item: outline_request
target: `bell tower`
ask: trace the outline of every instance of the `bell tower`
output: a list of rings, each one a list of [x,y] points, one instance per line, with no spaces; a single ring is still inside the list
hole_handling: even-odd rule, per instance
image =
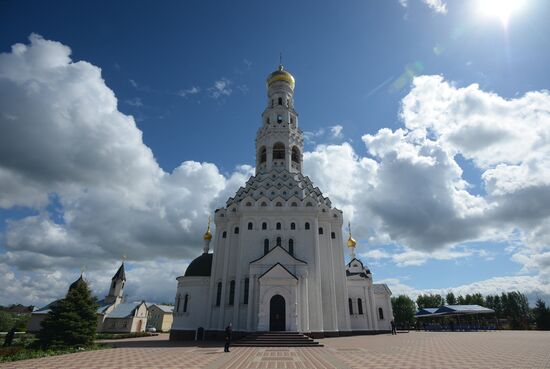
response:
[[[285,71],[281,63],[277,69],[267,77],[267,105],[262,115],[262,124],[257,133],[256,142],[256,173],[268,172],[274,169],[285,169],[291,172],[301,172],[303,157],[303,136],[301,131],[298,127],[298,115],[294,108],[294,97],[295,79],[289,72]]]
[[[109,294],[105,297],[104,301],[109,304],[118,304],[122,302],[123,298],[123,293],[124,285],[126,280],[125,273],[124,262],[123,262],[116,273],[112,278],[111,285],[110,284]]]

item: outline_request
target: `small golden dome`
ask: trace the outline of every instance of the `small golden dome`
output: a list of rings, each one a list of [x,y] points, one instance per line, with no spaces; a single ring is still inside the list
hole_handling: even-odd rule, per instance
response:
[[[269,88],[271,84],[277,81],[283,81],[287,82],[290,86],[291,89],[294,90],[295,84],[295,80],[294,78],[289,72],[285,71],[282,65],[279,65],[279,66],[278,70],[270,74],[267,79],[267,87]]]
[[[207,229],[203,237],[203,240],[208,241],[210,241],[212,239],[212,235],[210,229],[210,219],[209,217],[208,225]]]

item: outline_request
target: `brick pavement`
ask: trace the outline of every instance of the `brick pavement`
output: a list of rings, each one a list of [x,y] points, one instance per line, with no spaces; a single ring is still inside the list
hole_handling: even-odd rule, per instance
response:
[[[323,339],[324,348],[261,348],[235,347],[230,354],[224,354],[221,345],[211,345],[195,346],[187,344],[168,342],[166,334],[157,337],[114,341],[117,348],[0,364],[1,369],[187,369],[263,369],[276,368],[309,369],[319,368],[328,369],[389,368],[515,368],[550,368],[550,332],[479,332],[463,333],[410,332],[396,335],[359,336]]]

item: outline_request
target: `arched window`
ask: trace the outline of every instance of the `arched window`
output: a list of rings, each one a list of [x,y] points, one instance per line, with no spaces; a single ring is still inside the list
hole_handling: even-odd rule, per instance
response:
[[[261,146],[259,153],[260,163],[262,163],[266,162],[267,157],[267,153],[266,148],[264,145],[262,148]]]
[[[349,314],[352,315],[353,315],[353,303],[351,298],[348,299],[349,310]]]
[[[290,229],[293,230],[297,229],[296,228],[296,225],[293,221],[290,225]]]
[[[310,202],[307,202],[306,205],[306,207],[311,207],[314,205]]]
[[[226,238],[227,236],[227,232],[225,231],[223,231],[222,236],[222,238]]]
[[[362,299],[360,297],[357,301],[358,305],[358,314],[362,315],[363,313]]]
[[[273,159],[285,159],[285,147],[283,143],[276,143],[273,147]]]
[[[229,299],[229,305],[233,305],[234,304],[235,290],[235,280],[233,280],[230,282]]]
[[[379,319],[382,320],[384,319],[383,309],[381,308],[382,307],[378,308]]]
[[[252,203],[250,202],[246,202],[246,204],[244,204],[248,207],[251,207],[252,205]]]
[[[249,296],[249,278],[245,278],[244,285],[244,293],[243,302],[244,304],[248,304]]]
[[[250,222],[248,224],[248,230],[252,230],[253,228],[253,224],[254,223]]]
[[[336,232],[331,232],[331,239],[335,239],[336,238],[335,233]]]
[[[281,241],[282,243],[281,237],[277,237],[276,240],[276,246],[281,246]]]
[[[188,302],[189,295],[187,293],[184,298],[183,313],[187,312]]]
[[[235,227],[234,230],[234,234],[239,234],[239,227]]]
[[[271,118],[267,117],[266,122],[266,124],[269,124],[270,123],[270,119]]]
[[[271,107],[275,106],[274,105],[274,99],[272,99],[271,102]]]
[[[262,230],[266,230],[267,228],[267,224],[268,223],[264,222],[262,224]]]
[[[266,202],[262,202],[261,205],[262,207],[266,207],[267,205],[267,203]]]
[[[294,146],[292,149],[292,153],[291,160],[294,162],[299,163],[300,161],[300,149],[299,151],[298,147]]]
[[[221,302],[222,287],[222,283],[220,281],[217,286],[216,304],[216,306],[220,306]]]
[[[288,248],[289,253],[292,255],[294,254],[294,241],[293,239],[289,239]]]
[[[323,229],[322,227],[319,227],[318,232],[321,236],[322,235],[324,234]]]
[[[309,230],[310,229],[310,225],[309,222],[306,222],[305,225],[305,230]]]
[[[295,202],[292,202],[291,205],[291,207],[296,207],[299,205]]]
[[[277,202],[275,206],[278,207],[282,207],[283,206],[281,202]]]
[[[281,115],[277,115],[277,123],[282,123],[283,119]]]
[[[178,312],[179,312],[180,304],[181,296],[179,295],[177,295],[176,300],[176,306],[175,311]]]
[[[281,230],[281,223],[279,222],[276,223],[276,228],[277,230]]]
[[[282,105],[283,101],[283,100],[280,96],[278,99],[278,105]]]
[[[269,241],[270,240],[266,239],[264,241],[264,255],[268,253],[269,251]]]

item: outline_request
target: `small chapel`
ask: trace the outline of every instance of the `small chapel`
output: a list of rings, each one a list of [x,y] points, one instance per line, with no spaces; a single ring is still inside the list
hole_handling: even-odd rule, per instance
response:
[[[302,174],[304,141],[294,104],[295,78],[281,66],[267,77],[267,102],[256,137],[256,172],[236,194],[227,200],[226,206],[215,211],[215,233],[211,233],[210,220],[204,238],[204,252],[190,263],[183,276],[178,277],[173,320],[170,340],[196,340],[221,337],[226,326],[231,322],[236,336],[243,336],[251,332],[280,331],[300,332],[314,338],[359,334],[369,334],[390,331],[393,314],[390,298],[391,292],[386,284],[374,284],[371,271],[355,254],[356,243],[348,226],[347,243],[350,253],[346,264],[344,252],[343,215],[308,177]]]

